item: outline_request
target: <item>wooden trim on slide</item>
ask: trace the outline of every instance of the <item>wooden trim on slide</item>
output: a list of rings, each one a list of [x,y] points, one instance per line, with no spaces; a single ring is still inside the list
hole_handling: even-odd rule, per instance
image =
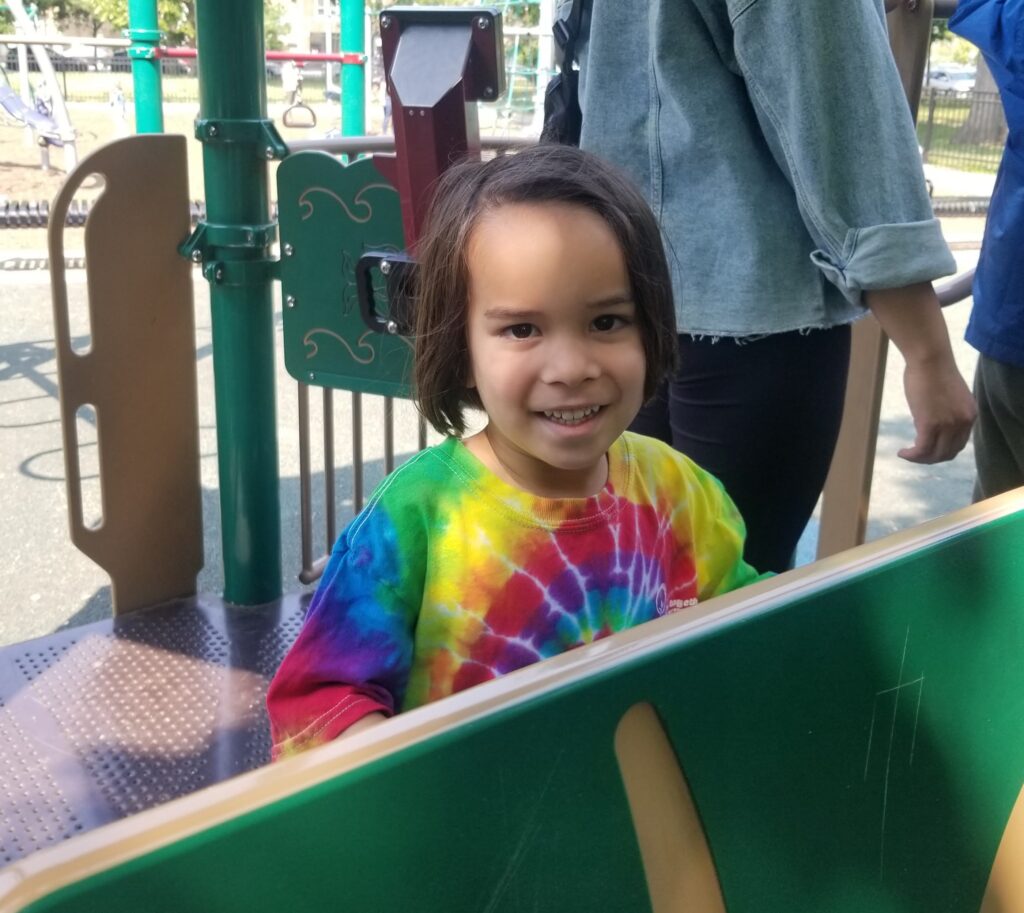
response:
[[[1012,810],[995,859],[981,907],[979,913],[1020,913],[1024,908],[1024,788],[1023,786]]]
[[[720,882],[697,809],[680,763],[654,708],[648,702],[633,705],[622,717],[615,732],[614,744],[640,850],[653,913],[726,913]]]

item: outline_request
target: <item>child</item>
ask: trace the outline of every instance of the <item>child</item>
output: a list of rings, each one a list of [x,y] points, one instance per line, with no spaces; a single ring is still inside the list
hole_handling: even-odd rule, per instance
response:
[[[757,576],[742,560],[743,522],[719,483],[669,446],[624,430],[673,364],[676,345],[670,283],[657,223],[642,197],[625,179],[595,157],[570,147],[537,146],[517,155],[453,167],[441,179],[419,250],[415,374],[418,408],[446,440],[411,459],[388,477],[339,539],[296,642],[270,686],[268,698],[275,757],[317,744],[547,657],[743,585]],[[489,422],[484,430],[464,439],[464,407],[482,408]]]

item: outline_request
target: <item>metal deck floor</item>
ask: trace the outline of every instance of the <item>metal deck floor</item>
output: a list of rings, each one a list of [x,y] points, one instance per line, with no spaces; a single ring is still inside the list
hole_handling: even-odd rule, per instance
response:
[[[0,866],[90,829],[168,801],[270,762],[270,741],[264,699],[269,680],[300,629],[308,596],[294,596],[260,607],[232,607],[210,596],[170,603],[0,649]]]

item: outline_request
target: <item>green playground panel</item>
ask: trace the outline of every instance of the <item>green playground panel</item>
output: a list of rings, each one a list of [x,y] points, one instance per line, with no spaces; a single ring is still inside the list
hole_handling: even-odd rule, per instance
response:
[[[1024,512],[982,526],[769,611],[752,615],[453,730],[64,889],[30,906],[32,913],[136,911],[469,911],[641,911],[649,909],[642,864],[613,748],[613,733],[624,712],[639,701],[653,702],[672,742],[705,828],[729,913],[921,913],[977,913],[997,847],[1024,777]]]
[[[305,383],[391,396],[409,396],[412,347],[409,338],[378,333],[367,327],[360,314],[355,281],[355,265],[366,251],[401,251],[404,247],[398,191],[376,168],[370,158],[347,165],[324,152],[302,151],[284,158],[277,172],[279,214],[285,366],[291,376]],[[383,278],[377,275],[376,298],[383,300]]]

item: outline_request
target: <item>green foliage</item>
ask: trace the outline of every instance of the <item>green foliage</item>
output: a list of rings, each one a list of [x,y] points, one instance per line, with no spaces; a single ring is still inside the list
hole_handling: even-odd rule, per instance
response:
[[[502,12],[504,24],[526,27],[539,25],[540,8],[538,0],[492,0],[488,3],[478,4],[462,0],[412,0],[412,5],[451,6],[461,6],[488,5],[497,6]],[[375,16],[384,8],[399,3],[409,3],[411,0],[367,0],[367,7]]]
[[[265,45],[268,50],[279,50],[285,47],[284,37],[290,32],[290,26],[284,22],[284,9],[282,5],[274,0],[265,0],[264,9],[264,25]]]
[[[970,42],[956,35],[948,29],[948,20],[934,20],[932,24],[931,47],[931,63],[952,63],[965,64],[974,63],[977,57],[977,50]]]
[[[96,35],[104,25],[119,31],[128,27],[128,0],[36,0],[40,13],[48,13],[56,19],[58,27],[72,23],[84,24]],[[195,14],[196,0],[157,0],[159,25],[165,36],[166,43],[172,46],[195,43]],[[280,48],[288,27],[283,20],[283,9],[279,0],[264,0],[265,37],[268,48]],[[8,9],[0,10],[0,24],[13,24]]]

